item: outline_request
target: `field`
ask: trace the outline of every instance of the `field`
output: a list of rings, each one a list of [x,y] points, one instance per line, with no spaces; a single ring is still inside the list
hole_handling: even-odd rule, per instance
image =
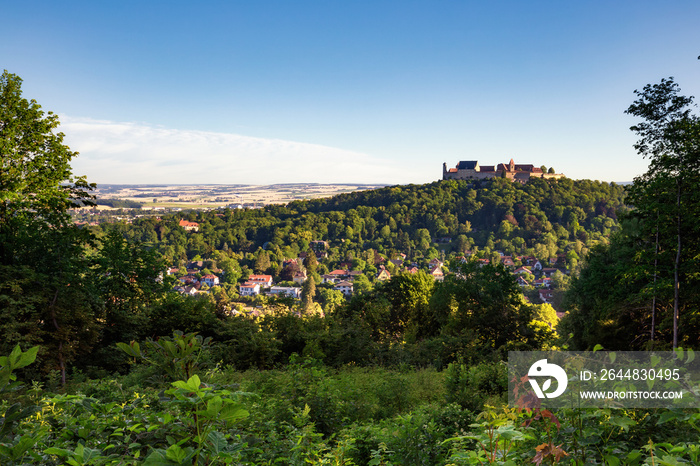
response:
[[[357,184],[329,184],[307,183],[301,184],[254,185],[99,185],[95,193],[98,199],[114,199],[129,200],[143,203],[145,208],[214,208],[228,206],[239,207],[260,207],[272,204],[284,204],[297,200],[320,198],[333,196],[338,194],[379,188],[383,185]]]

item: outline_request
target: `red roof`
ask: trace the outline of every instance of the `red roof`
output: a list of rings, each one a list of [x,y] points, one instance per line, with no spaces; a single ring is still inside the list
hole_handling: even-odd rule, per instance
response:
[[[186,227],[199,227],[199,224],[195,222],[191,222],[181,219],[179,222],[179,226]]]
[[[249,279],[249,282],[268,282],[272,281],[272,276],[270,275],[250,275]]]

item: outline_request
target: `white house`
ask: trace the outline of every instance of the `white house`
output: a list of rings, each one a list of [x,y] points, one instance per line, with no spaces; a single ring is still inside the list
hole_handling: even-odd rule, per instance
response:
[[[211,274],[207,274],[202,277],[202,281],[208,285],[209,287],[218,286],[220,283],[219,278],[215,275]]]
[[[240,296],[252,296],[260,294],[260,284],[256,283],[246,282],[240,286]]]
[[[342,281],[336,284],[335,283],[334,289],[341,291],[344,295],[348,296],[352,295],[353,291],[353,285],[351,282],[347,281]]]
[[[294,298],[299,299],[301,295],[301,288],[295,287],[290,287],[272,286],[268,293],[269,295],[286,296],[284,295]]]

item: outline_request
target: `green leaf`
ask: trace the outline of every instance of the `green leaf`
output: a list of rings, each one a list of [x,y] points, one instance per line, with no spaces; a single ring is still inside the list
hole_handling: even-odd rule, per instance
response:
[[[182,464],[185,460],[188,454],[180,446],[176,445],[171,445],[166,451],[166,458],[173,461],[178,464]]]
[[[61,457],[65,457],[70,455],[73,453],[65,449],[55,447],[51,447],[49,448],[44,450],[44,453],[49,455],[53,455]]]
[[[248,417],[249,413],[244,409],[242,408],[240,404],[235,403],[224,406],[220,412],[219,418],[224,421],[231,422]]]
[[[187,382],[180,380],[176,381],[171,383],[174,387],[186,390],[189,390],[190,388]]]
[[[208,401],[207,404],[207,409],[206,411],[207,415],[213,418],[221,411],[223,403],[221,396],[216,396]]]
[[[199,376],[195,374],[187,381],[187,385],[191,390],[197,392],[201,385],[201,382]]]
[[[17,362],[18,362],[22,352],[21,351],[19,344],[15,346],[15,347],[9,356],[8,360],[10,369],[13,369],[17,367]]]
[[[695,358],[693,349],[689,348],[686,352],[686,358],[687,356],[685,363],[688,364],[692,362]]]
[[[678,418],[678,413],[677,413],[673,411],[664,411],[658,420],[657,425],[662,424],[671,420],[674,420]]]
[[[141,356],[137,341],[130,344],[128,344],[121,342],[115,344],[118,348],[128,355],[134,357],[139,357]]]
[[[214,431],[209,433],[207,437],[208,442],[212,449],[212,452],[216,455],[225,450],[228,445],[228,441],[226,439],[224,434],[218,431]]]
[[[684,358],[684,351],[682,347],[678,347],[674,349],[674,351],[676,354],[677,359],[681,360],[681,362]]]
[[[39,345],[31,348],[22,354],[17,363],[14,367],[19,368],[25,367],[33,363],[36,359],[39,348]]]
[[[627,417],[617,416],[612,416],[608,422],[616,426],[621,427],[624,431],[628,431],[629,427],[637,424],[637,422]]]
[[[23,454],[35,445],[37,439],[28,435],[24,435],[16,445],[12,449],[12,457],[16,460],[22,459]]]
[[[594,348],[593,347],[593,352],[597,352],[598,351],[603,350],[603,346],[600,344],[596,344]]]

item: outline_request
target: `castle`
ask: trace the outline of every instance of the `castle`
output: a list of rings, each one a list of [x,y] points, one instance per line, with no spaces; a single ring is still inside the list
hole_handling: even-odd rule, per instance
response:
[[[495,166],[480,166],[478,161],[460,161],[455,168],[448,169],[446,163],[443,163],[443,180],[455,179],[459,180],[476,179],[485,179],[499,177],[505,178],[522,183],[526,183],[531,178],[559,179],[565,176],[563,174],[551,173],[547,173],[540,168],[530,164],[515,164],[512,158],[508,164],[501,163]]]

